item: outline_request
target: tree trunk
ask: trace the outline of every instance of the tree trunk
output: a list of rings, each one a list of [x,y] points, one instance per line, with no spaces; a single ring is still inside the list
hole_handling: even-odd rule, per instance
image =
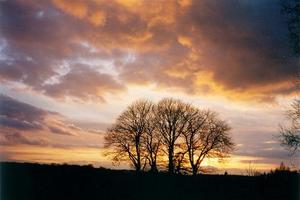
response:
[[[197,171],[198,171],[196,167],[197,166],[192,166],[192,172],[194,176],[197,175]]]
[[[157,163],[153,163],[151,166],[151,167],[150,171],[154,173],[157,173],[158,171],[156,164]]]
[[[137,161],[136,170],[137,172],[141,171],[141,162],[140,151],[139,147],[140,139],[141,138],[137,137],[135,139],[135,145],[137,157]]]
[[[174,172],[174,159],[173,161],[174,157],[174,151],[173,147],[169,147],[168,158],[169,163],[168,164],[168,172],[173,174]]]

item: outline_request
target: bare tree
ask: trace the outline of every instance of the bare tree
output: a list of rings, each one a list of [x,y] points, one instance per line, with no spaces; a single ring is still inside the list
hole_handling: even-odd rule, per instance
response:
[[[281,125],[280,128],[280,140],[282,145],[288,148],[291,153],[294,154],[298,151],[299,151],[300,143],[300,99],[298,98],[299,99],[295,99],[291,106],[291,108],[287,113],[287,120],[289,121],[287,125]]]
[[[168,170],[170,173],[174,173],[174,159],[175,145],[178,139],[182,134],[185,130],[187,123],[187,110],[190,105],[186,104],[181,101],[170,98],[167,98],[160,101],[157,105],[155,111],[155,122],[157,127],[157,131],[158,131],[162,138],[162,144],[166,151],[168,158]]]
[[[151,107],[151,112],[149,113],[145,128],[145,133],[143,136],[143,144],[146,151],[146,156],[148,163],[150,167],[150,171],[153,172],[158,172],[157,162],[159,154],[161,153],[160,149],[161,145],[161,136],[158,132],[156,128],[155,118],[154,111],[153,113],[154,106]]]
[[[208,113],[204,113],[197,109],[190,109],[189,117],[188,122],[187,129],[183,135],[184,135],[185,143],[188,154],[190,165],[192,169],[193,174],[197,173],[199,167],[196,166],[200,165],[200,159],[199,157],[195,162],[195,153],[197,147],[198,149],[198,144],[203,138],[200,137],[203,131],[204,134],[206,123],[206,121],[208,117]]]
[[[112,149],[111,153],[115,161],[121,161],[129,159],[132,165],[136,171],[139,171],[145,167],[146,163],[146,153],[143,147],[143,134],[148,131],[149,122],[151,115],[153,105],[150,101],[144,100],[140,100],[135,102],[131,105],[117,118],[116,122],[107,132],[105,138],[105,147]]]
[[[254,163],[251,161],[249,161],[248,164],[248,166],[245,170],[247,176],[257,176],[261,174],[257,171],[257,169],[255,163]]]
[[[191,109],[190,116],[188,122],[187,131],[184,132],[184,136],[190,164],[192,171],[193,175],[195,175],[199,172],[200,166],[204,159],[208,157],[213,157],[222,158],[228,155],[233,149],[234,145],[231,138],[229,134],[230,127],[226,122],[219,119],[216,113],[209,111],[202,111],[198,109]]]
[[[226,122],[218,119],[215,113],[208,111],[202,111],[192,106],[181,101],[170,98],[167,98],[162,100],[155,105],[148,101],[142,100],[135,102],[131,105],[117,118],[116,123],[107,132],[105,138],[105,146],[111,150],[110,153],[115,161],[129,161],[137,171],[143,170],[148,163],[152,172],[158,172],[158,157],[163,153],[168,156],[168,171],[171,173],[180,173],[186,171],[189,162],[192,169],[193,174],[197,174],[204,158],[209,157],[216,157],[221,158],[227,155],[234,147],[228,132],[230,129]]]

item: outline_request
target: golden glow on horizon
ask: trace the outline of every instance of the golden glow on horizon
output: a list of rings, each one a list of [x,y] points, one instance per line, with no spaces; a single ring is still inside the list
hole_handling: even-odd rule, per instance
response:
[[[264,158],[260,157],[246,156],[242,156],[232,155],[231,157],[224,159],[225,160],[220,162],[218,161],[220,160],[211,158],[209,159],[205,159],[203,162],[203,166],[213,166],[219,169],[223,169],[224,170],[229,169],[233,169],[233,168],[241,170],[241,172],[249,167],[250,162],[252,166],[253,167],[259,171],[269,171],[278,167],[279,163],[277,164],[270,164],[264,163]]]
[[[104,166],[107,166],[108,162],[104,156],[100,148],[99,149],[95,148],[63,148],[45,147],[41,147],[26,145],[18,145],[14,146],[0,147],[1,152],[6,152],[10,155],[9,160],[22,161],[32,162],[47,163],[67,163],[90,164],[95,164],[96,166],[100,163],[103,163]]]
[[[10,155],[9,159],[21,162],[25,162],[52,163],[58,163],[81,164],[92,164],[96,166],[119,168],[129,168],[128,164],[120,163],[120,166],[113,166],[112,161],[107,158],[104,154],[104,150],[100,148],[65,148],[43,147],[38,147],[26,145],[19,145],[15,146],[0,147],[1,152],[4,152]],[[244,156],[240,156],[232,155],[231,157],[226,159],[222,162],[219,162],[218,159],[212,159],[212,158],[204,160],[202,166],[206,167],[210,166],[215,167],[220,171],[229,170],[233,170],[237,173],[244,173],[249,166],[250,161],[255,170],[262,171],[269,171],[278,167],[280,161],[278,161],[278,164],[268,164],[264,163],[264,159],[259,157]]]

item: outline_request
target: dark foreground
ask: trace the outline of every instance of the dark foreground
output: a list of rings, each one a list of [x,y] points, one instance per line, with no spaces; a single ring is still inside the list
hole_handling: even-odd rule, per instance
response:
[[[185,200],[194,199],[216,199],[220,200],[224,199],[233,200],[264,200],[268,199],[273,200],[279,200],[299,199],[299,174],[286,172],[264,175],[255,177],[222,175],[202,175],[196,176],[170,175],[162,173],[156,174],[145,173],[137,174],[131,171],[120,171],[94,168],[87,166],[54,165],[50,165],[7,163],[0,163],[1,169],[1,200],[40,200],[49,199],[53,200],[62,199],[69,200],[80,199],[84,200],[93,199],[99,199],[108,200],[112,199],[129,200],[157,199],[172,200],[181,199]]]

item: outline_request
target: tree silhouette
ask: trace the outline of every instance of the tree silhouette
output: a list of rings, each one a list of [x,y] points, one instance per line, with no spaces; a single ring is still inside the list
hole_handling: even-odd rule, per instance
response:
[[[284,125],[280,125],[280,140],[281,144],[287,148],[291,153],[293,155],[299,151],[300,141],[300,99],[298,95],[291,105],[291,109],[287,112],[287,116],[288,124]],[[282,8],[282,12],[285,16],[287,20],[290,41],[293,49],[294,54],[299,58],[300,52],[300,0],[282,0],[281,3]],[[298,70],[296,85],[297,89],[299,89],[299,85],[300,75]]]
[[[136,171],[140,171],[141,169],[145,167],[147,160],[146,154],[144,150],[143,141],[143,134],[148,131],[149,126],[149,122],[151,119],[151,114],[153,105],[150,101],[144,100],[140,100],[135,102],[131,105],[117,118],[116,122],[107,132],[105,136],[105,147],[111,149],[110,155],[113,155],[113,159],[116,161],[121,161],[129,159]]]
[[[208,110],[204,111],[197,109],[191,109],[190,116],[188,122],[187,131],[184,132],[184,136],[190,164],[192,169],[192,172],[195,176],[198,172],[201,164],[205,158],[209,157],[213,157],[222,158],[228,155],[233,149],[234,145],[230,136],[229,137],[229,132],[230,128],[226,122],[219,119],[218,118],[217,114]]]
[[[245,170],[247,176],[256,176],[260,174],[258,170],[257,172],[257,169],[255,163],[254,163],[250,161],[249,160],[247,168]]]
[[[158,158],[159,153],[160,155],[161,140],[161,136],[158,132],[156,128],[155,118],[154,111],[154,106],[151,106],[151,111],[148,115],[147,122],[146,120],[145,132],[143,135],[143,145],[145,149],[146,153],[146,158],[150,167],[150,171],[155,172],[159,171],[158,170],[157,164]]]
[[[299,152],[300,142],[300,99],[298,98],[299,99],[295,99],[291,106],[291,108],[287,113],[287,118],[289,122],[289,124],[280,126],[280,140],[282,145],[288,148],[289,151],[293,154],[295,154],[298,150]]]
[[[157,105],[155,111],[155,121],[158,131],[162,137],[162,144],[166,150],[168,158],[168,169],[169,173],[174,173],[175,168],[174,167],[174,158],[175,146],[178,139],[183,133],[186,129],[187,121],[187,111],[190,105],[186,104],[181,101],[170,98],[167,98],[160,101]]]
[[[222,158],[228,155],[233,149],[234,145],[229,134],[230,128],[225,121],[220,120],[215,112],[205,110],[201,110],[191,105],[175,99],[170,98],[166,98],[159,101],[156,105],[146,100],[140,100],[135,102],[125,109],[117,119],[111,128],[107,132],[105,136],[105,147],[110,150],[108,155],[112,155],[114,161],[130,161],[131,165],[138,171],[143,170],[149,165],[151,172],[158,172],[158,162],[164,162],[165,160],[162,154],[167,155],[167,168],[169,173],[180,173],[190,171],[194,174],[198,173],[203,160],[208,157],[213,157]],[[191,170],[187,169],[190,164]]]

